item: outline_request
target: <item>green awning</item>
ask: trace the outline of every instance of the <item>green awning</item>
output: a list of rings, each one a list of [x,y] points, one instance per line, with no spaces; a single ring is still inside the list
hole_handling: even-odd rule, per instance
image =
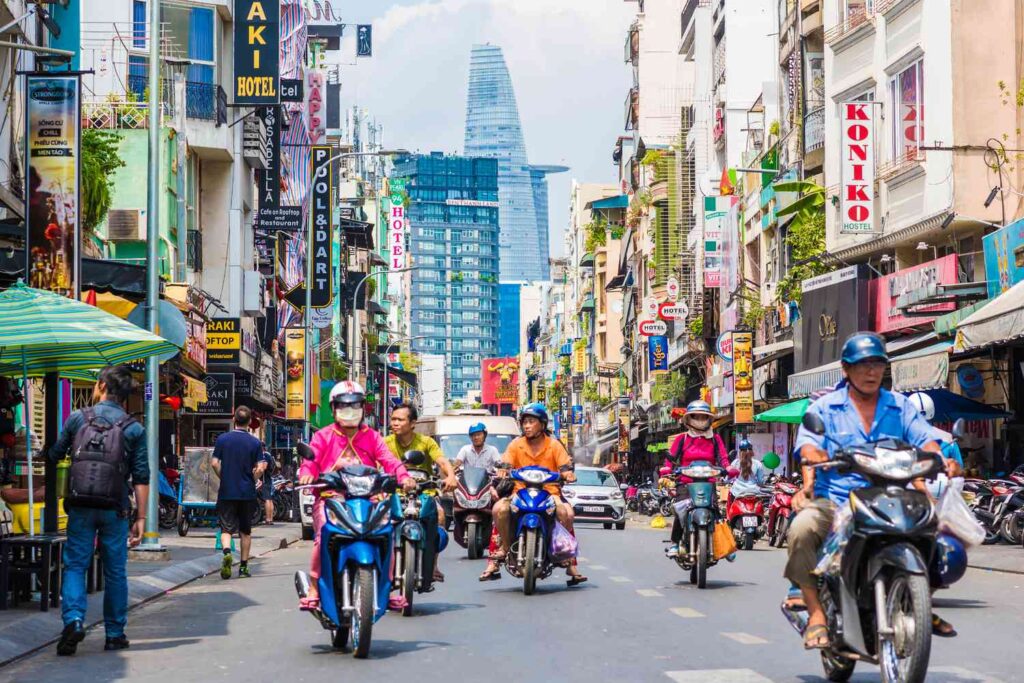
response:
[[[809,398],[803,398],[776,407],[755,416],[755,421],[795,424],[800,424],[803,417],[811,401]]]
[[[956,329],[960,322],[984,306],[992,300],[987,299],[949,313],[936,317],[933,323],[933,328],[936,334],[940,336],[955,336]]]
[[[592,267],[595,262],[595,256],[591,253],[585,253],[582,257],[579,263],[580,267]]]
[[[595,306],[594,295],[587,295],[583,300],[581,306],[581,310],[593,310]]]

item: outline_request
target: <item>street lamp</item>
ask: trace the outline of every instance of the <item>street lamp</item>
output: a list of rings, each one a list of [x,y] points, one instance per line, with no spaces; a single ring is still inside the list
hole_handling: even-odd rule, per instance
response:
[[[353,329],[352,348],[353,359],[352,363],[353,371],[356,371],[359,365],[359,352],[360,348],[359,331],[359,326],[356,319],[356,311],[358,296],[360,290],[365,282],[370,278],[377,275],[407,272],[413,271],[422,268],[419,266],[410,266],[405,268],[391,270],[385,269],[381,269],[373,270],[362,277],[356,285],[353,292],[352,303]]]

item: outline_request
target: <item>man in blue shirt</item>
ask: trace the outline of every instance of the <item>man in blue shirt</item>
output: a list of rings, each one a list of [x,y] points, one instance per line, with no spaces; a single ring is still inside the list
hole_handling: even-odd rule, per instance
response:
[[[266,463],[263,459],[263,448],[261,442],[248,431],[251,420],[251,410],[245,406],[238,406],[233,415],[234,429],[219,436],[216,440],[211,464],[220,478],[217,503],[223,553],[223,559],[220,574],[222,579],[230,579],[232,566],[231,535],[237,532],[240,537],[240,548],[241,558],[238,577],[245,578],[250,576],[248,564],[251,545],[251,523],[257,507],[256,479],[262,476]]]
[[[845,384],[814,402],[807,410],[823,419],[830,441],[800,427],[794,450],[805,466],[831,460],[838,448],[876,441],[888,437],[900,439],[931,452],[942,453],[931,427],[916,408],[903,395],[881,388],[889,360],[883,339],[875,333],[856,333],[845,341],[841,357]],[[800,587],[809,616],[805,637],[805,648],[826,648],[829,644],[825,615],[818,598],[816,579],[811,573],[818,561],[818,552],[830,530],[836,506],[847,503],[850,491],[868,486],[867,480],[854,473],[826,469],[815,471],[814,500],[807,502],[793,520],[788,536],[788,561],[784,573],[786,578]]]

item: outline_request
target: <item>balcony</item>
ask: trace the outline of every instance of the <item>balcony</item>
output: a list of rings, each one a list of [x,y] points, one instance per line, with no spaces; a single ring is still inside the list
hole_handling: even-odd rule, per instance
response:
[[[809,111],[804,118],[804,153],[806,154],[824,147],[825,130],[824,121],[824,107],[820,106]]]
[[[837,51],[842,49],[859,36],[874,28],[874,14],[870,11],[868,6],[862,6],[857,8],[851,8],[845,19],[826,31],[824,37],[825,43]]]
[[[624,59],[625,63],[630,64],[635,67],[638,66],[639,56],[639,51],[640,39],[638,26],[634,23],[628,30],[624,51],[625,52]]]
[[[629,131],[637,129],[639,121],[639,87],[633,86],[628,93],[625,102],[625,130]]]
[[[188,118],[202,120],[213,121],[220,125],[227,122],[227,97],[225,91],[218,84],[187,81],[185,85],[185,113]],[[129,91],[135,94],[141,99],[148,86],[149,80],[147,76],[129,75],[127,78]],[[161,88],[161,101],[169,104],[172,112],[176,111],[174,82],[169,79],[162,79]]]

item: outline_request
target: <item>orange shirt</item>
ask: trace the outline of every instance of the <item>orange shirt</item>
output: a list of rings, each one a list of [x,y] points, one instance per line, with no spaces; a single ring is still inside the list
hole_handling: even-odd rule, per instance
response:
[[[571,464],[571,459],[561,442],[549,436],[545,436],[543,445],[535,456],[526,438],[521,436],[512,441],[507,448],[504,459],[509,466],[514,469],[533,465],[542,467],[558,473],[562,467]],[[549,484],[544,487],[551,495],[558,496],[560,492],[560,484]],[[517,482],[517,489],[524,488],[524,484]]]

